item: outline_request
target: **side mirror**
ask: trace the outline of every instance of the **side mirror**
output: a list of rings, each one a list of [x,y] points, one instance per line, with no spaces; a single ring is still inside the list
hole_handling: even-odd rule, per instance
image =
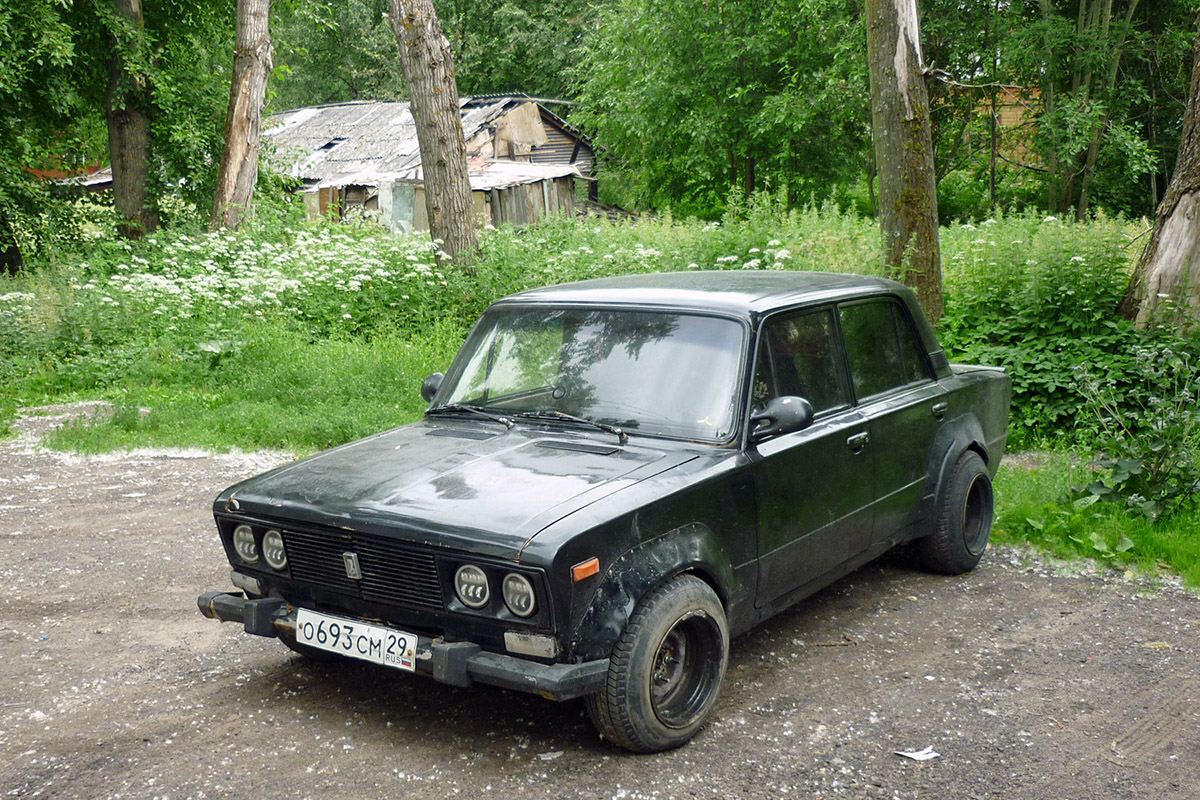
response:
[[[805,399],[793,396],[783,396],[770,399],[761,410],[751,415],[750,442],[756,443],[776,436],[803,430],[812,423],[814,412],[810,403]]]
[[[426,377],[423,382],[421,388],[421,396],[427,403],[431,402],[441,386],[444,378],[444,374],[439,372],[435,372]]]

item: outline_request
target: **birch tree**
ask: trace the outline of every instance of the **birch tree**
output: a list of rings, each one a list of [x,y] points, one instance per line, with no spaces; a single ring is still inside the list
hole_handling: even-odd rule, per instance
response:
[[[865,7],[875,155],[879,178],[879,214],[887,274],[913,287],[928,317],[936,324],[944,310],[938,229],[937,199],[928,100],[920,42],[917,0],[866,0]]]
[[[401,62],[411,96],[410,107],[416,126],[421,159],[427,212],[433,239],[442,241],[442,250],[452,258],[473,253],[478,245],[472,214],[471,195],[452,52],[430,0],[391,0],[390,22],[396,37]]]
[[[1123,314],[1144,326],[1165,317],[1175,316],[1180,327],[1190,327],[1200,320],[1200,118],[1200,32],[1194,45],[1193,66],[1189,98],[1175,170],[1163,200],[1157,210],[1155,225],[1122,304]]]
[[[269,30],[270,0],[238,0],[233,71],[225,127],[225,140],[219,169],[210,227],[238,228],[243,221],[251,203],[258,173],[260,126],[267,82],[273,67],[273,45]]]

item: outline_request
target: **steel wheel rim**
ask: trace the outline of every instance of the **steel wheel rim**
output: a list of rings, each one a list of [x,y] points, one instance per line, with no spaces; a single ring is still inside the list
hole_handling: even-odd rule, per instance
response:
[[[963,511],[962,522],[963,541],[967,551],[973,556],[981,555],[986,548],[993,517],[993,498],[990,484],[983,475],[976,475],[966,493]]]
[[[704,614],[696,614],[677,621],[662,638],[653,659],[649,685],[650,700],[655,714],[664,725],[674,728],[684,728],[701,718],[715,695],[714,689],[720,675],[722,663],[722,639],[720,629],[712,619]]]

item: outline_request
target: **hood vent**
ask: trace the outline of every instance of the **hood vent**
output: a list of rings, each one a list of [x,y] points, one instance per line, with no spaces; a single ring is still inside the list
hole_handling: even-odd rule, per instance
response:
[[[620,448],[613,446],[600,445],[567,441],[545,440],[536,442],[536,446],[544,448],[587,453],[599,455],[611,455],[619,452]]]
[[[428,431],[427,435],[482,441],[494,438],[495,434],[466,430],[459,430],[447,428],[439,428]]]

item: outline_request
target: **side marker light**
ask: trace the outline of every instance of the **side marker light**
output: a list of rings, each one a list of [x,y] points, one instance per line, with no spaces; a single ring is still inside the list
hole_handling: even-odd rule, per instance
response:
[[[600,569],[600,563],[598,557],[594,557],[572,567],[572,576],[574,582],[579,582],[599,573]]]

